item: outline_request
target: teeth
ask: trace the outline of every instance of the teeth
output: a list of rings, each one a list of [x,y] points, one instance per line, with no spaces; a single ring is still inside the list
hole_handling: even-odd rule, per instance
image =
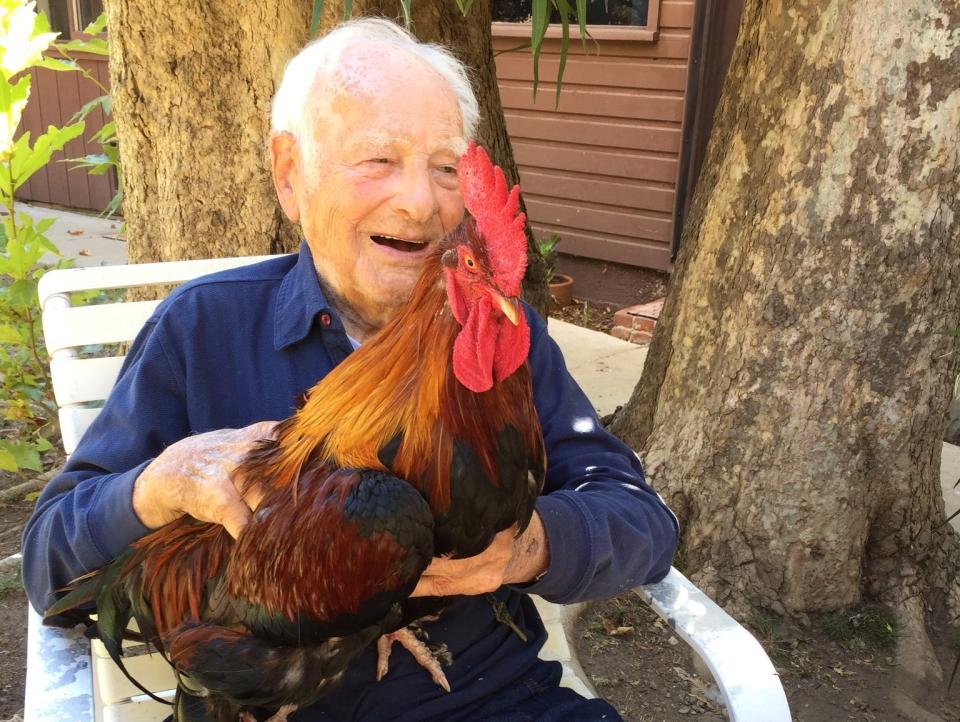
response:
[[[425,245],[428,241],[409,239],[380,233],[378,234],[372,234],[378,237],[410,243],[421,245]]]

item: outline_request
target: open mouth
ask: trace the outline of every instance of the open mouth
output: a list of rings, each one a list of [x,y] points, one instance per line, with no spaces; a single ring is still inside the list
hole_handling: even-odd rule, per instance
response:
[[[377,235],[370,236],[373,241],[379,245],[386,246],[402,252],[407,252],[411,253],[423,250],[428,245],[428,241],[412,241],[386,235]]]

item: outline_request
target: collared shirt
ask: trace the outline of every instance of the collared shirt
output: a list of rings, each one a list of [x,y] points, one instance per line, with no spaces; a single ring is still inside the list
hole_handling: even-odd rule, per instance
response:
[[[51,605],[54,591],[78,576],[107,564],[133,541],[149,532],[132,510],[132,488],[138,475],[165,447],[188,435],[290,416],[300,396],[354,350],[339,317],[323,296],[309,250],[303,243],[299,253],[197,279],[176,290],[158,308],[132,345],[114,390],[62,472],[44,487],[23,535],[23,577],[31,603],[40,610]],[[428,627],[432,641],[446,643],[455,661],[445,670],[455,693],[444,694],[405,652],[395,651],[386,680],[374,684],[375,653],[368,649],[351,666],[336,690],[315,708],[310,719],[457,719],[537,664],[536,655],[544,639],[543,627],[525,591],[561,603],[611,596],[627,588],[662,578],[668,572],[677,539],[677,520],[644,479],[639,461],[633,452],[602,428],[591,404],[566,370],[562,356],[536,312],[524,307],[531,330],[530,361],[536,407],[541,420],[548,460],[545,489],[536,506],[544,524],[550,549],[550,565],[543,577],[521,589],[504,587],[496,593],[530,639],[526,643],[495,618],[487,596],[461,598]]]

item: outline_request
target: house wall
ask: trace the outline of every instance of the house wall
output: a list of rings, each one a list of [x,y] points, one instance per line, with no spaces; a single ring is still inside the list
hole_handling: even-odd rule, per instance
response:
[[[562,253],[618,263],[665,270],[670,268],[684,108],[695,0],[661,0],[656,6],[656,30],[613,27],[591,29],[596,41],[588,39],[586,55],[573,27],[559,106],[555,108],[555,79],[559,61],[560,40],[552,27],[541,52],[540,89],[535,102],[532,93],[532,63],[529,50],[502,53],[529,39],[529,26],[494,22],[493,30],[500,91],[532,227],[538,236],[560,234]],[[55,161],[37,173],[18,193],[18,198],[100,211],[108,204],[115,190],[115,179],[109,176],[91,177],[83,170],[68,171],[68,164]],[[95,85],[76,73],[34,70],[33,92],[21,125],[35,135],[49,124],[64,125],[81,105],[100,94]],[[56,156],[57,160],[100,152],[97,145],[86,141],[105,121],[99,110],[88,116],[87,131]],[[110,84],[106,59],[90,55],[80,59],[104,85]]]
[[[91,177],[83,168],[71,170],[72,164],[65,160],[102,152],[98,144],[87,140],[97,132],[105,122],[102,111],[98,108],[87,116],[84,133],[53,155],[52,161],[36,172],[16,193],[19,200],[49,203],[80,209],[103,211],[116,192],[116,181],[112,174]],[[50,125],[61,126],[69,124],[73,115],[84,105],[103,93],[97,85],[78,72],[60,72],[35,67],[31,72],[31,94],[23,114],[18,132],[29,131],[34,139]],[[92,54],[75,53],[74,57],[105,87],[109,87],[109,73],[106,59]]]
[[[598,42],[588,41],[586,55],[579,40],[571,39],[559,105],[555,107],[556,74],[559,62],[560,39],[547,37],[541,54],[538,99],[532,96],[533,69],[529,50],[500,53],[496,59],[501,97],[532,227],[537,236],[560,234],[562,253],[664,270],[671,267],[671,252],[684,105],[694,7],[694,0],[662,0],[659,6],[659,27],[656,33],[622,28],[603,28],[593,32]],[[514,48],[522,42],[518,26],[494,23],[494,53]]]

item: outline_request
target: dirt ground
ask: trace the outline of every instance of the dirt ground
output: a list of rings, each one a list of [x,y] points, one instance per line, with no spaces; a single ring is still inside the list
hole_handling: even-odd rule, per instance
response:
[[[6,720],[23,709],[23,702],[26,656],[26,598],[16,572],[0,575],[0,720]],[[0,560],[19,551],[21,529],[32,508],[32,503],[21,499],[0,504]],[[6,479],[0,476],[0,488],[4,488]]]
[[[779,672],[794,719],[800,722],[832,722],[839,719],[878,722],[909,720],[895,711],[891,697],[895,671],[892,646],[895,641],[895,620],[881,608],[813,617],[805,628],[782,620],[762,617],[745,622],[765,649]],[[697,674],[689,648],[632,592],[591,606],[580,619],[577,629],[581,662],[600,694],[612,702],[628,722],[674,721],[694,718],[708,722],[727,718],[714,700],[711,681]],[[928,720],[960,720],[960,681],[949,691],[946,682],[927,696],[923,705],[937,716]],[[934,620],[929,630],[941,665],[948,678],[960,649],[958,631]]]

